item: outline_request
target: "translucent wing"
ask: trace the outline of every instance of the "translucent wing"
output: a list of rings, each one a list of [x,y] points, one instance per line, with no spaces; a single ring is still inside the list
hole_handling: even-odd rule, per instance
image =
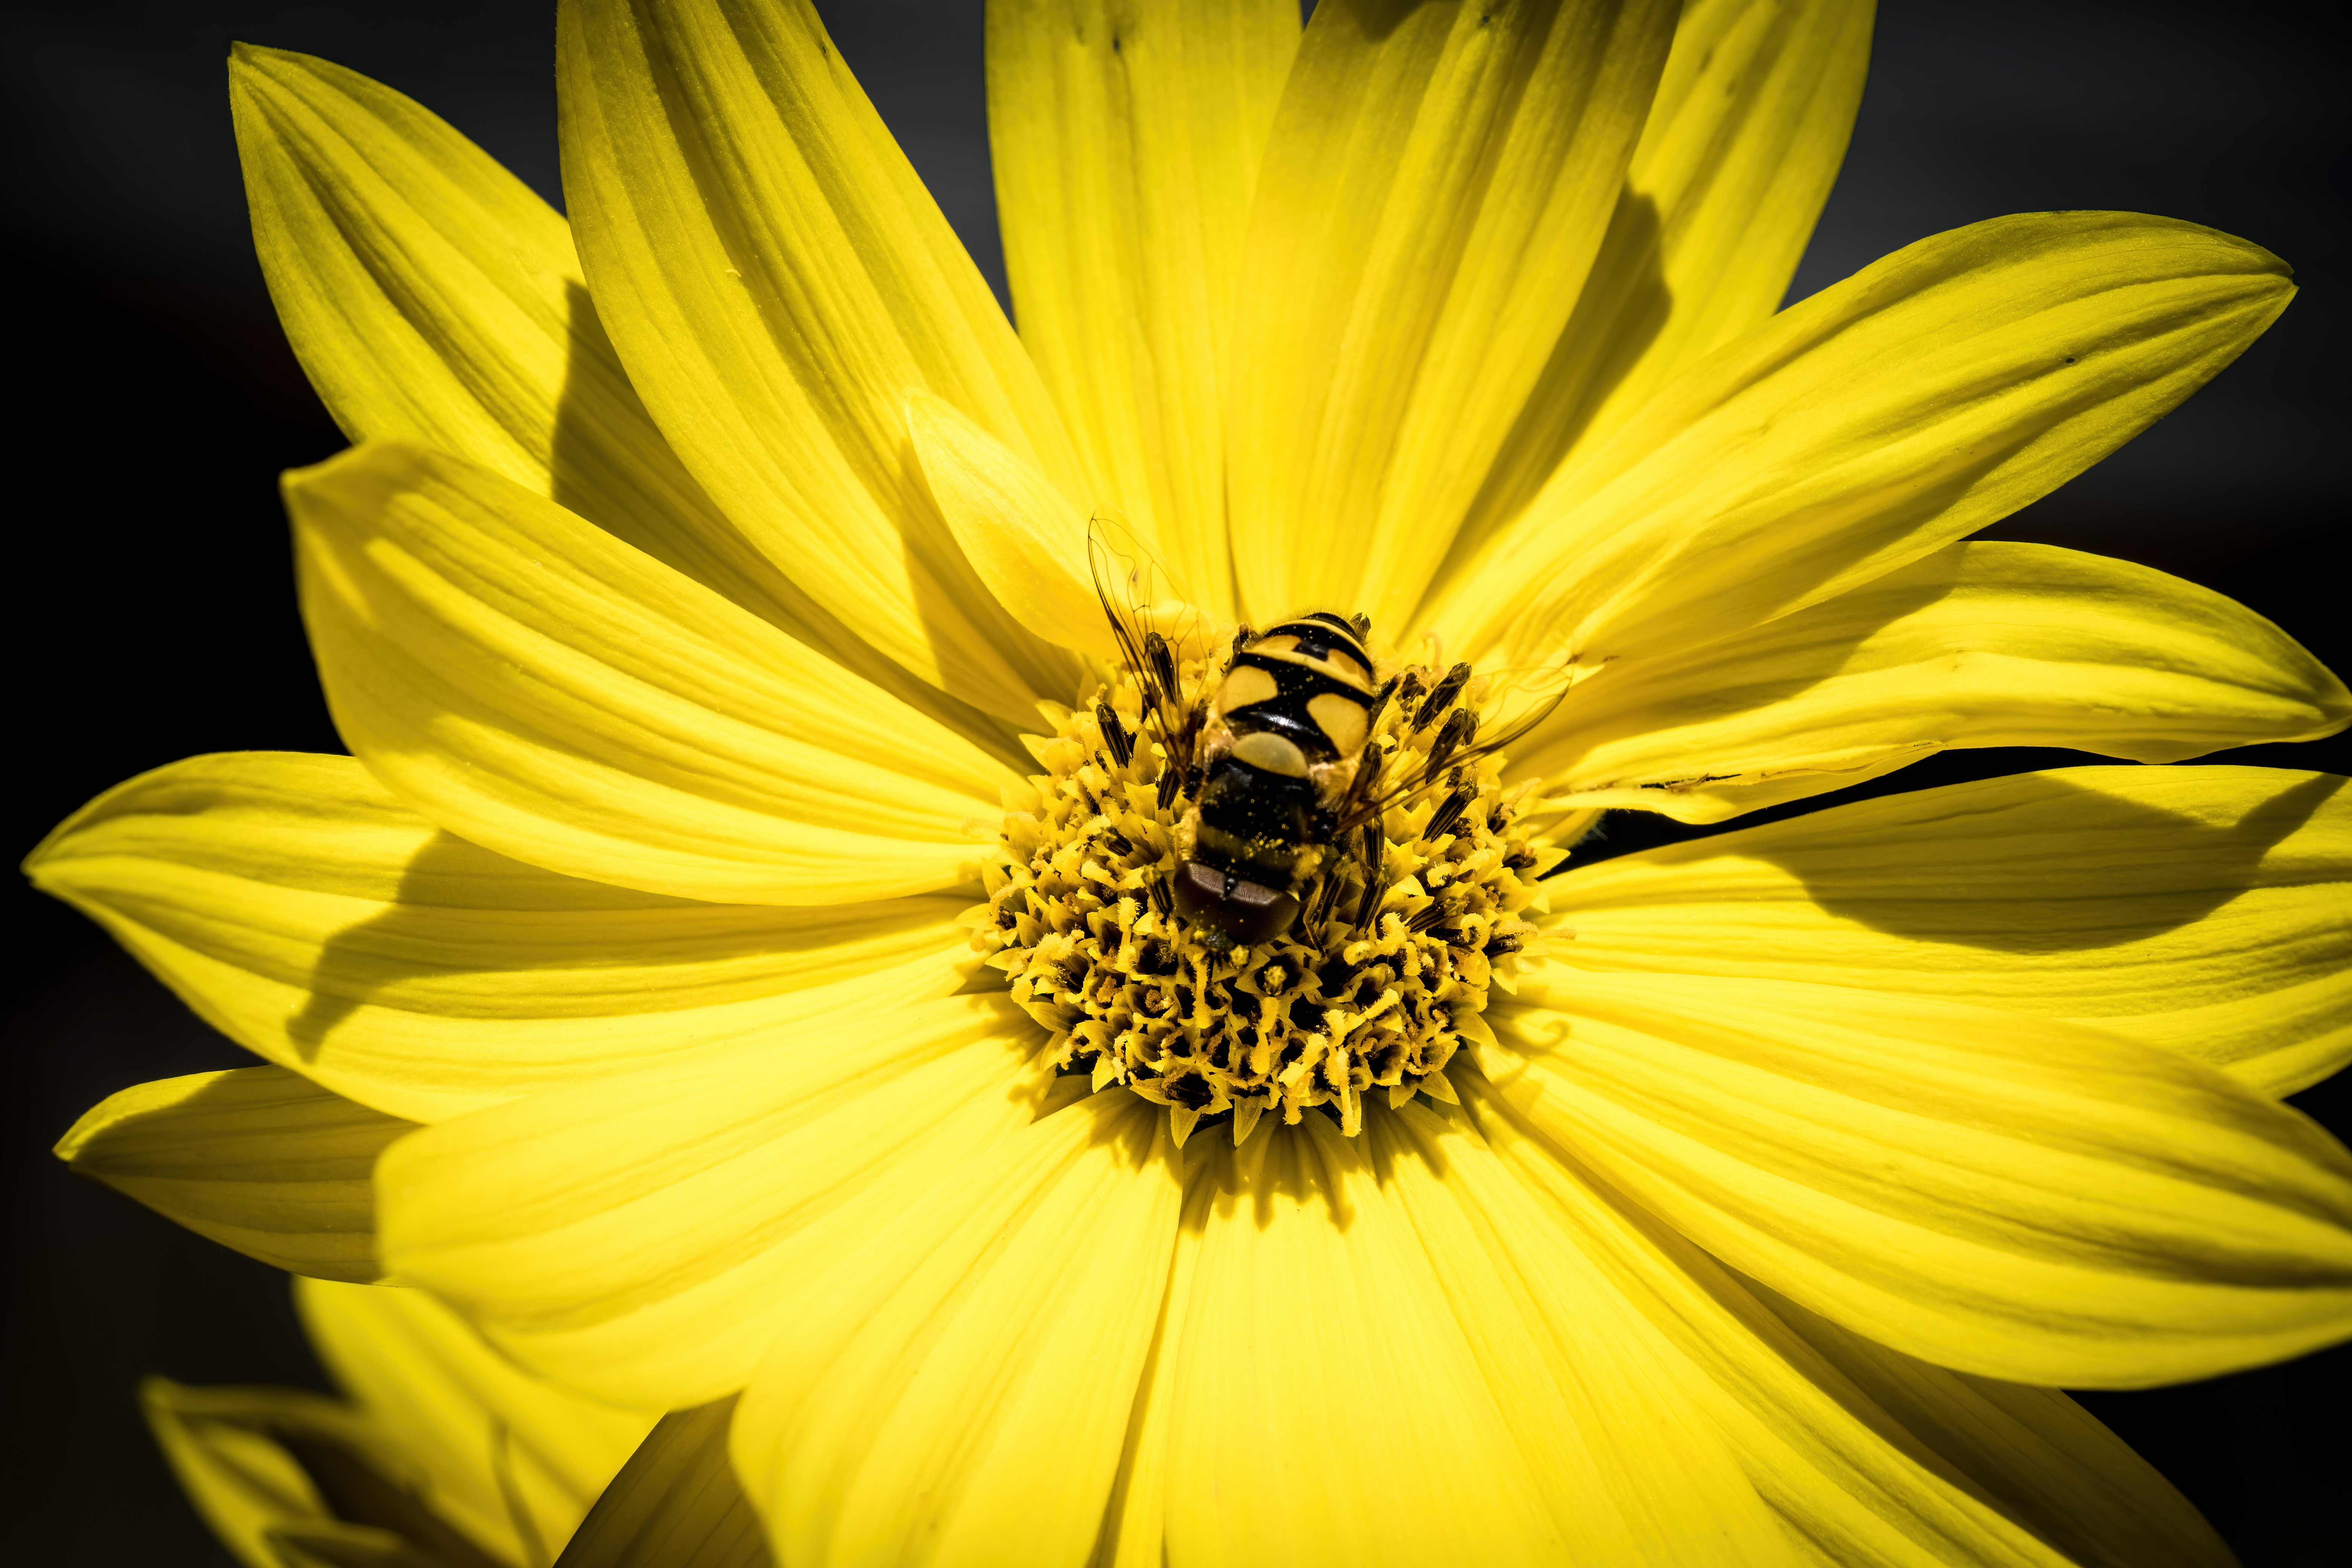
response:
[[[1178,674],[1176,647],[1187,636],[1191,616],[1176,628],[1176,645],[1154,625],[1168,600],[1169,575],[1123,523],[1098,512],[1089,520],[1087,540],[1089,565],[1094,585],[1125,665],[1142,690],[1144,716],[1157,724],[1171,766],[1162,777],[1161,804],[1164,808],[1178,785],[1194,772],[1193,751],[1200,721],[1196,711],[1188,711]]]

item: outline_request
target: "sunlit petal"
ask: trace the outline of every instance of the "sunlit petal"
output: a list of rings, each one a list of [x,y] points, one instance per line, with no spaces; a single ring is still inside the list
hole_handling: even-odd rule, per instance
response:
[[[767,1512],[780,1560],[811,1564],[881,1562],[1085,1563],[1095,1544],[1174,1247],[1181,1181],[1165,1116],[1147,1102],[1119,1092],[1082,1100],[1027,1129],[955,1180],[956,1191],[903,1235],[886,1229],[791,1292],[784,1332],[754,1377],[735,1425],[736,1461]]]
[[[312,385],[352,439],[409,439],[456,454],[552,500],[801,637],[837,655],[855,651],[720,515],[668,448],[620,367],[581,275],[566,221],[486,153],[420,105],[364,77],[313,57],[238,44],[230,57],[230,91],[258,254],[281,321]]]
[[[2220,595],[2147,568],[2044,545],[1975,542],[1950,547],[1812,607],[1677,655],[1618,661],[1577,686],[1540,731],[1513,751],[1562,806],[1633,807],[1700,823],[1849,784],[1950,747],[2060,746],[2145,762],[2175,762],[2235,745],[2324,738],[2352,721],[2352,696],[2337,678],[2270,622]]]
[[[2263,1094],[2291,1093],[2337,1070],[2352,1050],[2352,795],[2341,777],[2274,769],[2201,767],[2190,769],[2073,768],[1903,795],[1574,869],[1559,880],[1559,903],[1577,934],[1557,955],[1580,969],[1800,980],[1973,1003],[2093,1025],[2200,1057]]]
[[[671,894],[753,902],[810,903],[923,891],[961,882],[1002,773],[974,745],[561,509],[482,470],[423,448],[375,443],[289,479],[309,623],[337,724],[357,754],[412,807],[467,839],[556,871]]]
[[[297,1281],[296,1300],[314,1347],[375,1436],[419,1464],[428,1478],[433,1506],[476,1540],[530,1562],[559,1553],[599,1493],[654,1425],[655,1413],[604,1405],[528,1376],[490,1348],[456,1313],[426,1292],[337,1284],[312,1279]]]
[[[1732,1273],[1674,1230],[1611,1195],[1521,1121],[1510,1100],[1473,1078],[1465,1081],[1465,1101],[1505,1174],[1477,1161],[1460,1166],[1460,1184],[1475,1203],[1535,1201],[1544,1216],[1516,1227],[1535,1237],[1555,1224],[1570,1247],[1688,1364],[1675,1392],[1733,1451],[1759,1492],[1814,1550],[1832,1561],[1941,1567],[2090,1563],[2217,1568],[2234,1561],[2189,1501],[2064,1394],[1951,1373],[1872,1343]]]
[[[856,1250],[879,1227],[917,1226],[904,1259],[917,1258],[940,1213],[932,1192],[1037,1115],[1038,1090],[1022,1064],[1032,1026],[1000,998],[982,995],[851,1011],[778,1038],[690,1055],[632,1073],[611,1073],[443,1122],[403,1142],[378,1169],[380,1252],[392,1277],[451,1298],[523,1364],[618,1403],[678,1407],[740,1390],[788,1321],[784,1287]]]
[[[329,1279],[366,1283],[378,1278],[371,1174],[381,1151],[415,1125],[343,1099],[280,1067],[257,1067],[196,1074],[143,1084],[119,1092],[80,1117],[54,1150],[78,1173],[97,1179],[188,1227],[275,1267]]]
[[[1842,161],[1860,98],[1874,10],[1871,0],[1696,0],[1684,7],[1667,63],[1603,240],[1576,306],[1491,473],[1456,552],[1507,521],[1531,499],[1568,453],[1599,441],[1689,363],[1759,325],[1779,307]]]
[[[1327,603],[1363,611],[1382,626],[1400,620],[1417,600],[1543,368],[1600,243],[1671,41],[1675,8],[1664,3],[1390,5],[1380,0],[1330,0],[1315,10],[1275,119],[1242,265],[1259,285],[1241,293],[1224,397],[1231,526],[1243,610],[1262,619]]]
[[[1956,1004],[1785,981],[1580,973],[1556,968],[1521,984],[1519,1004],[1497,1012],[1486,1074],[1538,1130],[1722,1258],[1814,1310],[1907,1354],[1981,1375],[2067,1386],[2137,1387],[2282,1360],[2352,1332],[2352,1156],[2309,1121],[2183,1056],[2078,1026]]]
[[[827,986],[868,983],[907,997],[953,989],[965,933],[952,922],[966,900],[953,896],[804,907],[716,904],[652,894],[542,870],[454,837],[407,809],[354,759],[288,753],[233,753],[178,763],[119,786],[59,826],[27,862],[34,882],[94,916],[215,1026],[257,1053],[377,1110],[427,1122],[601,1071],[824,1018],[843,1003]]]
[[[1230,611],[1221,393],[1250,208],[1279,97],[1298,43],[1300,9],[1292,0],[992,0],[988,10],[988,100],[1000,217],[1021,334],[1113,502],[1207,607]]]
[[[2145,428],[2227,364],[2280,313],[2293,293],[2285,265],[2258,247],[2197,226],[2129,214],[2054,212],[1993,219],[1916,243],[1811,297],[1685,370],[1592,452],[1563,468],[1511,526],[1496,533],[1423,607],[1423,619],[1471,658],[1500,651],[1511,661],[1568,657],[1585,668],[1694,647],[1820,602],[1923,556],[2038,498]]]
[[[1057,411],[982,279],[803,0],[570,0],[560,12],[558,62],[566,193],[592,287],[623,362],[672,446],[734,524],[817,605],[907,669],[989,712],[1023,721],[1034,698],[1064,696],[1075,669],[993,606],[924,497],[907,447],[902,409],[910,388],[933,391],[1033,461],[1067,495],[1093,501]]]

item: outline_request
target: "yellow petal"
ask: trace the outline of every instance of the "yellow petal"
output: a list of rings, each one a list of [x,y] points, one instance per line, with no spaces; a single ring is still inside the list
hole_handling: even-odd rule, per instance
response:
[[[1560,1563],[1577,1537],[1564,1533],[1409,1217],[1379,1182],[1361,1142],[1344,1138],[1320,1116],[1294,1128],[1265,1125],[1237,1152],[1220,1138],[1195,1142],[1209,1167],[1194,1179],[1214,1184],[1176,1357],[1165,1462],[1165,1562],[1177,1565],[1316,1562],[1379,1564]]]
[[[821,624],[787,581],[720,516],[656,431],[623,371],[589,299],[565,220],[478,147],[421,106],[369,79],[312,57],[239,44],[232,49],[229,87],[258,255],[292,346],[330,411],[352,439],[405,438],[457,454],[564,506],[810,642],[823,641]],[[837,635],[825,646],[836,655],[860,646]]]
[[[1184,0],[1157,6],[1130,0],[991,0],[987,26],[989,130],[1006,260],[1022,338],[1114,501],[1205,607],[1231,614],[1219,392],[1249,212],[1274,116],[1299,38],[1299,8],[1290,0]]]
[[[1689,363],[1763,323],[1779,307],[1846,150],[1867,64],[1874,7],[1869,0],[1695,0],[1684,7],[1665,68],[1601,246],[1574,310],[1495,467],[1456,552],[1525,506],[1570,451],[1604,437]]]
[[[1036,1044],[1034,1026],[999,994],[894,1005],[874,999],[782,1037],[688,1055],[639,1073],[611,1073],[441,1123],[415,1136],[378,1171],[380,1248],[391,1277],[446,1296],[525,1365],[617,1403],[677,1408],[740,1390],[788,1320],[779,1315],[790,1287],[878,1227],[906,1224],[934,1186],[1034,1117],[1039,1092],[1027,1064]]]
[[[1635,1563],[1795,1563],[1798,1553],[1710,1424],[1689,1408],[1694,1370],[1618,1290],[1484,1143],[1462,1112],[1408,1105],[1392,1114],[1368,1117],[1369,1153],[1386,1176],[1388,1193],[1414,1232],[1532,1474],[1542,1487],[1572,1561]]]
[[[1167,1503],[1170,1481],[1169,1446],[1171,1416],[1177,1405],[1180,1362],[1210,1210],[1220,1195],[1219,1183],[1203,1177],[1211,1170],[1225,1170],[1224,1139],[1205,1137],[1190,1144],[1186,1156],[1184,1196],[1174,1239],[1173,1257],[1152,1328],[1103,1523],[1096,1561],[1104,1568],[1167,1568]]]
[[[803,0],[728,6],[714,0],[572,0],[559,12],[558,80],[567,202],[599,309],[635,384],[676,451],[737,527],[832,617],[908,670],[992,714],[1027,721],[1036,697],[1066,698],[1076,672],[1068,657],[1030,637],[993,605],[925,500],[907,447],[902,406],[909,387],[935,392],[1038,466],[1066,495],[1093,496],[1049,396],[977,271]]]
[[[289,1390],[220,1391],[188,1388],[161,1378],[149,1378],[140,1388],[143,1412],[176,1478],[215,1533],[247,1568],[284,1568],[270,1537],[289,1523],[326,1523],[333,1517],[308,1473],[285,1447],[268,1435],[268,1417],[312,1416],[321,1424],[352,1425],[347,1412],[320,1395]]]
[[[273,1388],[193,1388],[150,1377],[139,1390],[145,1415],[178,1479],[216,1535],[247,1568],[347,1568],[351,1564],[446,1563],[451,1568],[499,1568],[499,1561],[433,1510],[425,1497],[423,1474],[343,1405],[311,1393]],[[371,1523],[343,1520],[321,1491],[320,1479],[329,1479],[340,1492],[365,1500]]]
[[[738,1400],[730,1397],[665,1415],[598,1500],[556,1568],[636,1568],[656,1563],[664,1568],[774,1568],[761,1525],[733,1474],[728,1453],[728,1434]]]
[[[908,395],[908,424],[928,491],[983,584],[1016,620],[1044,640],[1112,659],[1118,650],[1087,572],[1087,511],[1068,500],[1034,468],[943,401],[919,391]]]
[[[120,785],[64,823],[26,862],[33,881],[95,918],[210,1022],[255,1052],[360,1102],[415,1121],[434,1121],[555,1083],[819,1019],[844,1004],[827,986],[867,985],[897,997],[941,994],[959,984],[961,896],[801,908],[699,903],[546,872],[446,835],[407,809],[352,758],[284,753],[235,753],[185,760]]]
[[[1980,542],[1952,546],[1815,606],[1676,655],[1617,661],[1575,687],[1539,734],[1514,751],[1559,805],[1643,808],[1697,823],[1839,787],[1948,747],[2064,746],[2142,762],[2174,762],[2232,745],[2321,738],[2352,723],[2352,697],[2341,681],[2273,624],[2221,595],[2142,566],[2042,545]]]
[[[572,1394],[520,1371],[484,1342],[456,1313],[426,1292],[298,1279],[295,1298],[312,1343],[373,1435],[422,1469],[433,1509],[491,1551],[522,1563],[545,1563],[560,1552],[591,1505],[653,1426],[656,1413],[619,1409]]]
[[[698,585],[511,483],[427,448],[379,442],[288,477],[306,617],[337,725],[356,753],[411,806],[469,840],[550,869],[659,892],[741,902],[817,903],[923,891],[955,884],[997,817],[1001,767],[969,742]]]
[[[790,1325],[754,1377],[737,1418],[732,1451],[748,1489],[767,1517],[779,1560],[800,1564],[895,1563],[1084,1564],[1095,1547],[1171,1263],[1182,1184],[1163,1110],[1116,1089],[1080,1101],[1021,1131],[956,1179],[954,1197],[911,1226],[875,1234],[856,1256],[798,1285],[782,1316]]]
[[[2061,1391],[1971,1376],[1931,1366],[1843,1329],[1750,1282],[1749,1289],[1786,1326],[1793,1341],[1821,1358],[1812,1376],[1842,1391],[1849,1386],[1925,1448],[1988,1493],[2006,1514],[2038,1538],[2036,1555],[2064,1553],[2066,1561],[2234,1568],[2236,1559],[2191,1503],[2093,1415]]]
[[[1402,9],[1377,0],[1333,0],[1316,8],[1279,107],[1253,212],[1225,394],[1229,493],[1235,565],[1244,611],[1263,618],[1314,605],[1364,611],[1392,630],[1417,601],[1557,342],[1601,237],[1671,41],[1676,7],[1669,4],[1426,4]]]
[[[266,1066],[196,1074],[142,1084],[116,1093],[80,1117],[54,1150],[79,1173],[95,1178],[189,1228],[274,1267],[331,1279],[368,1282],[378,1277],[371,1173],[380,1152],[415,1125],[341,1098],[286,1068]]]
[[[1465,1105],[1510,1181],[1497,1182],[1492,1162],[1467,1162],[1448,1174],[1469,1201],[1486,1206],[1498,1188],[1516,1204],[1536,1203],[1538,1215],[1514,1215],[1511,1239],[1542,1238],[1555,1227],[1576,1256],[1687,1363],[1667,1387],[1730,1448],[1764,1499],[1827,1561],[1937,1568],[2096,1563],[2185,1568],[2224,1568],[2234,1561],[2188,1500],[2064,1394],[1949,1373],[1859,1338],[1732,1273],[1674,1230],[1607,1196],[1528,1131],[1510,1105],[1474,1073],[1459,1079]]]
[[[2291,1356],[2352,1334],[2352,1156],[2316,1125],[2186,1057],[2082,1026],[1948,1003],[1792,982],[1582,973],[1549,966],[1520,980],[1519,1001],[1486,1014],[1502,1045],[1486,1051],[1486,1072],[1541,1133],[1732,1266],[1843,1325],[1918,1358],[1984,1376],[2063,1386],[2131,1387],[2213,1374]]]
[[[2344,919],[2352,871],[2352,794],[2340,777],[2266,768],[2082,768],[1983,781],[1844,805],[1791,820],[1610,860],[1554,879],[1554,902],[1577,933],[1555,956],[1576,968],[1803,980],[2000,1007],[2093,1025],[2203,1058],[2263,1094],[2283,1095],[2320,1080],[2352,1058],[2352,926]]]
[[[1496,534],[1424,608],[1423,619],[1471,658],[1500,649],[1512,663],[1570,657],[1585,668],[1696,646],[1817,603],[1927,554],[2035,500],[2134,436],[2227,364],[2281,311],[2293,291],[2284,264],[2258,247],[2196,226],[2128,214],[2074,212],[2000,217],[1918,242],[1812,297],[1688,368],[1591,452],[1561,468],[1517,521]]]

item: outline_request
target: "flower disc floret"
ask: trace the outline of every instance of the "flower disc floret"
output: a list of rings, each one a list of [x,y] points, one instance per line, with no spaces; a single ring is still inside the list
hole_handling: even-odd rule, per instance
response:
[[[1381,1090],[1394,1107],[1421,1095],[1454,1101],[1445,1070],[1467,1037],[1483,1037],[1490,986],[1510,988],[1520,965],[1541,952],[1542,875],[1565,857],[1528,828],[1529,780],[1505,786],[1496,753],[1449,769],[1329,846],[1316,874],[1297,890],[1305,912],[1286,933],[1251,947],[1227,947],[1177,911],[1171,889],[1183,861],[1181,826],[1202,779],[1171,762],[1170,735],[1205,710],[1230,656],[1179,658],[1178,710],[1164,727],[1133,672],[1118,669],[1076,710],[1048,707],[1056,732],[1029,744],[1045,771],[1010,793],[996,854],[982,867],[988,900],[971,942],[1008,976],[1014,999],[1051,1033],[1050,1059],[1060,1071],[1088,1074],[1097,1089],[1120,1083],[1168,1108],[1180,1143],[1205,1119],[1228,1118],[1237,1144],[1271,1109],[1287,1124],[1319,1108],[1350,1135],[1360,1130],[1365,1096]],[[1386,703],[1368,741],[1361,763],[1387,786],[1422,777],[1444,729],[1435,720],[1415,726],[1416,700]],[[1437,688],[1436,670],[1383,660],[1407,696]]]

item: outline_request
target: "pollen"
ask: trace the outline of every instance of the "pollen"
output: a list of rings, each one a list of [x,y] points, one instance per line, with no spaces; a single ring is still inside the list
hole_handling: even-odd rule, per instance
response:
[[[1171,742],[1199,720],[1224,675],[1225,649],[1203,655],[1199,639],[1178,665],[1173,712],[1147,713],[1149,687],[1121,668],[1074,709],[1044,705],[1055,732],[1027,742],[1044,772],[1007,789],[1001,838],[981,869],[989,901],[972,912],[972,945],[1008,977],[1013,998],[1047,1031],[1052,1066],[1166,1104],[1180,1144],[1203,1122],[1227,1122],[1238,1145],[1269,1110],[1291,1124],[1315,1110],[1356,1134],[1367,1096],[1456,1098],[1445,1074],[1467,1039],[1480,1038],[1491,986],[1510,990],[1518,969],[1542,951],[1535,915],[1547,910],[1540,878],[1567,855],[1531,830],[1532,782],[1503,786],[1499,753],[1448,766],[1483,684],[1384,660],[1381,679],[1398,678],[1397,700],[1385,703],[1366,741],[1361,763],[1383,779],[1426,782],[1325,847],[1316,872],[1297,890],[1304,910],[1286,933],[1255,946],[1234,947],[1179,912],[1171,889],[1183,862],[1179,828],[1201,779],[1171,763]]]

